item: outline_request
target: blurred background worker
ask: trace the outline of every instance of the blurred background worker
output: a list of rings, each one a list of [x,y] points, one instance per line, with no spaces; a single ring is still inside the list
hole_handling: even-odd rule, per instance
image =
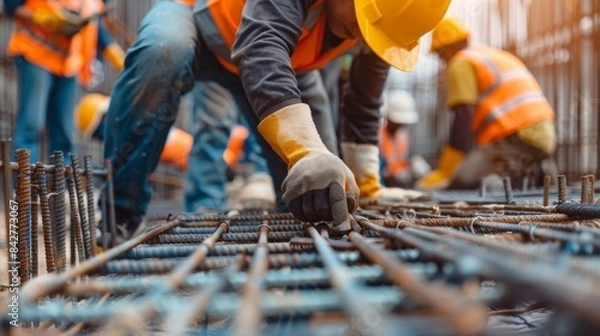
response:
[[[98,93],[90,93],[83,96],[79,101],[75,109],[74,117],[76,129],[87,139],[94,139],[100,141],[104,140],[105,119],[110,99],[108,96]],[[166,163],[171,164],[177,167],[182,171],[186,171],[188,163],[187,158],[192,146],[192,139],[191,135],[181,129],[173,126],[169,131],[166,142],[160,157],[160,161]]]
[[[227,142],[227,146],[221,156],[208,154],[215,161],[224,161],[227,165],[227,179],[228,183],[227,188],[215,181],[216,169],[217,164],[210,164],[206,159],[203,165],[196,167],[192,167],[192,171],[186,174],[187,178],[185,199],[186,211],[192,212],[196,209],[209,210],[218,210],[227,203],[227,208],[234,208],[244,206],[259,208],[270,208],[274,206],[275,198],[272,179],[267,171],[266,164],[261,156],[256,140],[251,137],[247,127],[240,124],[233,127]],[[77,130],[87,139],[94,139],[102,142],[104,138],[106,112],[110,101],[110,97],[97,93],[88,93],[81,98],[75,110],[74,117]],[[169,130],[165,144],[159,158],[160,162],[174,166],[184,173],[188,170],[188,158],[193,146],[193,137],[187,132],[173,125]],[[192,92],[195,100],[195,108],[210,103],[206,96],[211,90],[207,87],[199,84]],[[192,111],[192,118],[199,119],[193,124],[208,128],[218,127],[215,124],[223,122],[223,114],[219,120],[208,121],[203,111]],[[199,151],[211,151],[212,146],[206,141],[200,141]],[[227,197],[224,196],[227,189]]]
[[[419,117],[415,100],[412,95],[408,91],[395,89],[388,91],[382,109],[382,113],[383,123],[380,132],[380,142],[379,144],[382,157],[382,177],[386,186],[401,187],[411,187],[415,181],[424,176],[431,168],[422,157],[418,155],[411,157],[409,127],[417,122]]]
[[[15,16],[16,26],[7,48],[8,54],[14,57],[19,80],[18,99],[18,108],[13,139],[13,149],[23,148],[30,149],[32,160],[41,160],[39,138],[43,130],[47,125],[48,152],[61,151],[65,154],[72,151],[73,117],[72,111],[75,105],[78,83],[84,86],[90,85],[92,78],[92,64],[96,57],[98,41],[98,16],[102,13],[104,5],[101,0],[62,1],[24,0],[6,0],[4,3],[7,14]],[[113,59],[116,49],[111,45],[108,58]]]
[[[529,176],[532,170],[539,173],[540,163],[554,153],[556,145],[556,137],[554,125],[554,113],[536,80],[520,60],[508,52],[484,46],[469,44],[470,32],[457,20],[449,18],[442,21],[433,31],[431,51],[436,53],[446,64],[446,72],[448,87],[447,105],[454,114],[448,144],[443,148],[437,169],[419,181],[416,186],[422,189],[465,188],[475,188],[479,186],[481,179],[489,175],[497,174],[510,177],[514,186],[521,186],[524,176]],[[477,146],[472,150],[474,140]]]

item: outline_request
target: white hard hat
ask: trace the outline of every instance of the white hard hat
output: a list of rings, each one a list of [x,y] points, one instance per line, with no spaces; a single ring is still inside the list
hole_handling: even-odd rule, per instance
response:
[[[409,92],[402,90],[394,90],[388,92],[382,111],[382,116],[393,123],[404,124],[413,124],[417,122],[419,117],[416,107],[416,103],[413,97]]]

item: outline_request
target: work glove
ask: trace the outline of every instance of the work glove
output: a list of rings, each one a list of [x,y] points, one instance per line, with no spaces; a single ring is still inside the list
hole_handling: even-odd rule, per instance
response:
[[[424,190],[439,190],[447,188],[449,185],[456,169],[464,159],[465,153],[453,147],[446,145],[443,149],[440,158],[439,164],[437,169],[431,172],[416,182],[416,188]]]
[[[341,142],[341,149],[344,160],[355,176],[360,192],[360,205],[364,206],[373,203],[374,201],[383,202],[404,202],[426,197],[424,193],[418,191],[399,188],[393,188],[383,187],[380,182],[380,174],[379,149],[376,145],[366,144],[359,144],[348,142]]]
[[[61,8],[55,9],[41,9],[34,11],[32,18],[33,23],[45,29],[53,32],[57,34],[70,37],[78,33],[85,24],[86,20],[80,16]]]
[[[259,125],[257,129],[288,166],[288,174],[282,185],[283,199],[288,206],[293,215],[302,221],[311,222],[327,221],[332,222],[332,228],[337,231],[343,232],[351,229],[349,214],[356,210],[359,191],[352,173],[341,159],[329,152],[318,135],[309,106],[305,104],[300,103],[288,106],[266,117]]]
[[[121,47],[116,43],[111,43],[104,49],[103,54],[104,57],[111,66],[116,70],[120,72],[124,68],[125,53]]]

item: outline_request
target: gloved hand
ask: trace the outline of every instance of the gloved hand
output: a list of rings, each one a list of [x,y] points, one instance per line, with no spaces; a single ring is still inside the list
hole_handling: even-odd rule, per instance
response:
[[[359,144],[347,142],[343,142],[341,145],[342,154],[345,162],[354,174],[360,191],[360,205],[367,205],[373,201],[394,202],[403,202],[425,197],[424,193],[418,191],[399,188],[389,188],[381,186],[380,179],[379,149],[376,145],[364,144]]]
[[[118,71],[120,71],[124,68],[125,53],[121,47],[116,43],[111,43],[104,49],[103,54],[104,57],[113,68]]]
[[[33,12],[32,19],[33,23],[47,30],[69,37],[74,35],[79,32],[86,22],[84,18],[61,8],[54,9],[40,9]]]
[[[311,112],[309,106],[305,104],[295,104],[286,107],[270,115],[259,124],[258,130],[288,166],[288,174],[282,185],[283,199],[289,207],[291,212],[300,220],[309,222],[328,221],[333,222],[333,229],[337,231],[349,231],[351,227],[348,214],[356,210],[359,191],[352,173],[342,161],[326,149],[318,134],[311,116]]]
[[[437,169],[431,172],[416,182],[416,187],[423,190],[438,190],[447,188],[449,185],[456,169],[463,160],[465,156],[465,153],[453,147],[446,145],[443,149],[440,158],[439,164]]]

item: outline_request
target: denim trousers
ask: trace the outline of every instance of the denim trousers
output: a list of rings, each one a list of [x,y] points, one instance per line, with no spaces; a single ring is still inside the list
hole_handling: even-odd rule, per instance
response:
[[[191,211],[201,206],[216,208],[222,206],[224,199],[225,168],[222,156],[232,124],[230,120],[245,120],[255,136],[274,182],[279,211],[287,209],[281,198],[280,186],[287,173],[287,167],[262,137],[256,134],[258,120],[248,101],[238,76],[227,71],[219,63],[212,52],[207,49],[197,32],[190,7],[169,1],[160,1],[143,18],[136,40],[127,52],[124,69],[120,74],[114,86],[106,119],[104,157],[111,160],[114,173],[115,206],[135,215],[146,214],[152,191],[147,177],[156,169],[169,130],[176,118],[182,96],[196,88],[194,95],[193,131],[194,145],[190,155],[185,189],[187,210]],[[318,75],[310,72],[306,74],[307,96],[303,98],[312,108],[320,121],[317,126],[322,134],[334,134],[329,102],[322,81]],[[220,119],[224,115],[228,116],[227,122]],[[336,141],[334,137],[327,142]]]
[[[74,111],[78,87],[76,78],[57,76],[38,66],[27,61],[22,56],[16,56],[15,61],[18,77],[18,106],[11,153],[16,149],[24,148],[30,150],[31,162],[46,161],[41,157],[40,138],[42,131],[46,128],[49,155],[57,151],[62,151],[68,161],[67,155],[73,148],[72,141],[74,130]]]

